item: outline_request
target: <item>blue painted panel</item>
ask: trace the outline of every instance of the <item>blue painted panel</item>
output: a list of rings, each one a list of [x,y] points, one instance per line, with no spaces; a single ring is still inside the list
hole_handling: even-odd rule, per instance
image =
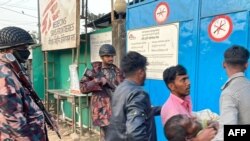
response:
[[[135,29],[152,26],[156,26],[158,25],[154,18],[154,11],[157,6],[160,2],[165,2],[168,4],[170,11],[169,16],[166,22],[166,23],[170,23],[178,21],[183,21],[192,19],[194,11],[194,4],[193,0],[180,0],[177,2],[174,0],[158,0],[160,1],[155,1],[151,3],[143,3],[140,5],[136,7],[132,6],[128,6],[126,21],[127,22],[126,25],[128,30]]]
[[[193,21],[188,21],[180,23],[179,33],[180,32],[184,34],[180,34],[179,39],[178,59],[180,64],[184,65],[187,69],[190,75],[190,79],[192,84],[194,84],[195,70],[194,72],[195,64],[195,53],[196,49],[195,48],[192,40],[193,38]],[[156,106],[161,105],[163,105],[169,96],[170,93],[165,84],[164,81],[160,80],[155,80],[150,79],[146,80],[144,88],[149,93],[152,104]],[[161,121],[160,116],[156,117],[157,135],[158,140],[160,141],[164,141],[165,139],[162,122]],[[192,87],[191,90],[192,96],[194,93],[194,87]]]
[[[150,79],[146,80],[145,85],[144,87],[146,91],[147,91],[150,96],[150,98],[152,105],[157,106],[162,105],[165,101],[169,95],[169,92],[164,82],[160,80],[155,80]],[[163,128],[160,116],[159,116],[155,117],[155,118],[157,133],[157,137],[158,141],[163,141],[165,140],[164,131],[163,133]]]
[[[223,54],[226,49],[233,44],[238,44],[247,47],[247,38],[248,22],[247,18],[248,14],[247,12],[239,12],[227,15],[232,19],[233,25],[233,30],[229,38],[221,42],[216,42],[210,39],[208,35],[208,26],[214,17],[205,18],[201,20],[200,41],[199,59],[198,82],[199,82],[197,87],[198,91],[197,95],[198,95],[197,103],[195,103],[197,109],[210,108],[214,111],[218,113],[219,108],[219,104],[220,88],[224,83],[227,79],[226,73],[222,66],[223,60]]]
[[[195,43],[196,39],[194,39],[194,21],[185,21],[187,22],[182,22],[180,23],[179,40],[178,59],[178,64],[180,64],[184,66],[187,70],[187,74],[188,73],[191,85],[191,89],[190,93],[192,100],[193,104],[195,103],[196,95],[195,96],[195,91],[196,87],[195,86],[196,68],[196,50]]]
[[[233,44],[242,45],[249,48],[248,41],[250,38],[248,30],[249,30],[249,18],[250,0],[185,0],[181,0],[177,1],[173,0],[157,0],[155,1],[145,2],[131,6],[128,6],[127,13],[127,30],[136,29],[144,27],[158,26],[153,16],[153,13],[158,3],[163,2],[167,2],[170,8],[170,14],[165,24],[176,22],[180,23],[179,29],[178,62],[187,68],[191,83],[191,95],[193,103],[193,110],[200,110],[206,108],[210,108],[212,111],[219,112],[219,105],[220,87],[224,84],[227,79],[226,73],[222,66],[223,56],[224,50]],[[210,39],[208,35],[208,26],[212,19],[217,15],[221,15],[226,14],[232,19],[233,25],[233,30],[230,36],[225,40],[221,42],[216,42]],[[147,80],[146,83],[145,88],[149,93],[153,105],[161,105],[165,102],[169,95],[169,91],[162,80]],[[166,140],[163,132],[163,127],[159,118],[156,118],[157,130],[157,136],[159,141],[163,141]],[[248,69],[247,74],[249,74],[250,69]]]
[[[229,13],[241,11],[245,10],[250,9],[250,1],[248,0],[202,0],[202,4],[201,17],[205,17],[213,15],[217,15],[221,13]]]
[[[143,28],[143,27],[158,26],[153,16],[153,13],[158,3],[164,1],[167,2],[170,8],[170,14],[166,22],[168,23],[175,22],[180,22],[179,29],[179,34],[180,32],[179,39],[178,60],[180,64],[184,65],[187,69],[190,76],[191,83],[195,85],[195,75],[196,53],[196,46],[195,48],[197,38],[198,37],[194,36],[195,21],[189,19],[193,19],[194,11],[193,4],[197,3],[191,0],[182,0],[177,2],[173,0],[167,0],[169,1],[162,0],[162,1],[158,1],[147,4],[143,4],[137,7],[132,7],[127,10],[127,17],[126,22],[127,30]],[[146,90],[149,94],[153,105],[163,105],[167,99],[169,95],[169,91],[162,80],[146,80],[145,86],[144,86]],[[156,117],[157,137],[159,141],[165,141],[166,139],[164,135],[162,123],[160,117]],[[195,87],[191,87],[192,99],[194,99],[194,93]]]

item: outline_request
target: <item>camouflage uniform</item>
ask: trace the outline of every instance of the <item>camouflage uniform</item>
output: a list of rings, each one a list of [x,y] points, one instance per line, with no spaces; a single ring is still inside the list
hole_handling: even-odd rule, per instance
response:
[[[105,126],[109,125],[109,120],[111,116],[111,97],[113,92],[100,86],[100,85],[93,80],[91,80],[87,77],[83,77],[80,82],[80,86],[82,94],[83,93],[87,93],[92,92],[91,103],[92,117],[93,125],[102,127]],[[93,70],[91,70],[95,73],[102,73],[104,74],[106,79],[108,80],[116,86],[123,81],[124,77],[123,73],[114,65],[110,65],[112,66],[108,68],[103,67],[102,62],[95,62],[93,63],[92,64]]]
[[[34,102],[29,95],[28,91],[22,87],[19,81],[10,69],[6,65],[6,60],[4,54],[0,53],[0,141],[46,141],[45,124],[44,117],[42,112]]]

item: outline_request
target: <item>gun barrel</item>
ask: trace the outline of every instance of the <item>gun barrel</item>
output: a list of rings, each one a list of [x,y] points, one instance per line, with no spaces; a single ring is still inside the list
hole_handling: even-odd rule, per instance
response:
[[[56,132],[56,133],[61,140],[61,136],[59,132],[58,133],[58,128],[56,127],[55,126],[52,121],[48,113],[46,112],[48,111],[44,111],[45,120],[48,125],[48,127],[49,125],[51,129]]]
[[[12,54],[8,53],[7,55],[6,53],[6,59],[11,62],[8,62],[8,63],[14,73],[19,81],[20,81],[24,88],[25,87],[30,93],[30,95],[31,97],[43,113],[45,118],[45,122],[51,127],[51,129],[55,131],[60,139],[61,139],[61,137],[58,131],[58,128],[54,125],[52,120],[45,108],[41,100],[38,96],[36,92],[34,90],[31,84],[27,78],[26,79],[25,71],[24,73],[16,59]]]

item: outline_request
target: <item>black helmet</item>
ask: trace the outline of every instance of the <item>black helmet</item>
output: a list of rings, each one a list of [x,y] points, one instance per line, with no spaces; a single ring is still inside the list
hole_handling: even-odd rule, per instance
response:
[[[0,49],[10,48],[13,47],[26,44],[28,45],[35,44],[35,43],[31,36],[28,32],[21,28],[17,27],[6,27],[0,30]]]
[[[103,44],[100,48],[99,52],[99,56],[110,55],[114,55],[112,56],[116,55],[116,53],[115,49],[112,45],[108,44]]]

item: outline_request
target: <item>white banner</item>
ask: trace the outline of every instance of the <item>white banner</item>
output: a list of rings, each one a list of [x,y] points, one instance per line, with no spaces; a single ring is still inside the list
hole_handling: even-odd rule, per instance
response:
[[[75,48],[79,46],[80,30],[79,26],[80,22],[80,7],[79,0],[41,0],[39,1],[40,9],[40,25],[41,35],[42,49],[43,51],[48,50],[54,50],[70,48]]]
[[[177,65],[178,61],[178,39],[179,27],[179,23],[175,23],[171,24],[167,25],[147,28],[146,28],[127,31],[127,50],[130,51],[135,51],[147,57],[149,64],[147,68],[147,78],[152,79],[158,79],[162,80],[163,71],[167,68],[174,65]]]
[[[112,46],[112,32],[110,31],[108,32],[107,32],[92,34],[90,36],[90,50],[91,58],[91,62],[97,61],[101,61],[99,54],[99,50],[101,46],[101,45],[106,44],[111,44]]]

